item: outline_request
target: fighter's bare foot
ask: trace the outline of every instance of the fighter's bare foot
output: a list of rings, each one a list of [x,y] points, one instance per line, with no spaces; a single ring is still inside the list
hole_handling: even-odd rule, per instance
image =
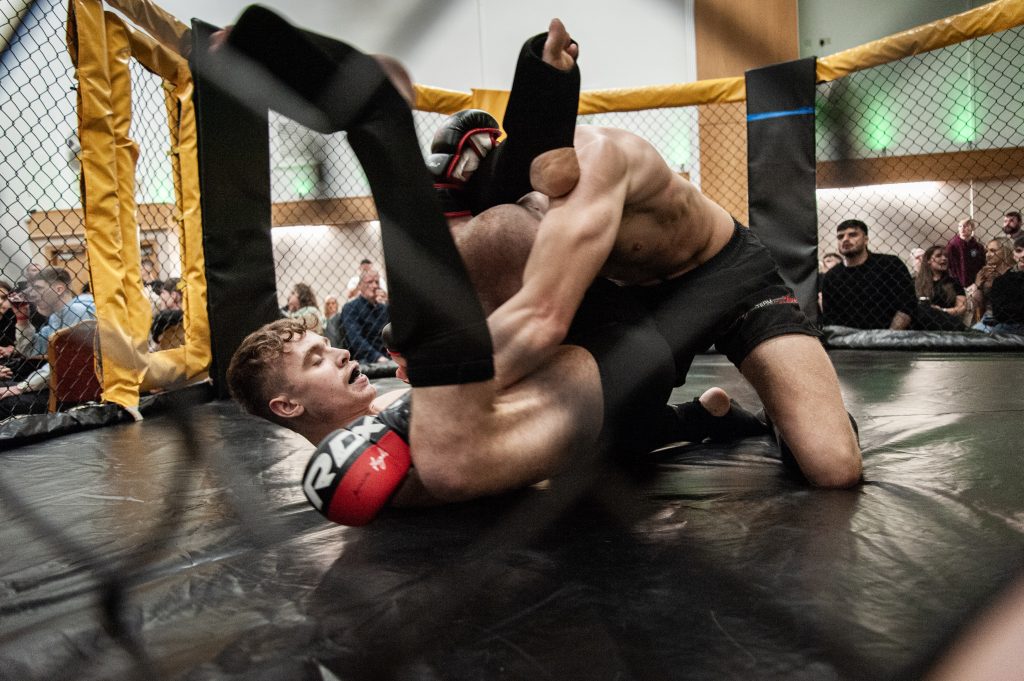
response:
[[[548,35],[544,45],[542,56],[543,61],[563,71],[569,71],[575,65],[579,52],[578,44],[571,37],[562,22],[557,18],[553,18],[549,25]]]
[[[712,416],[719,417],[725,416],[731,410],[731,401],[729,395],[722,389],[718,387],[712,387],[703,393],[698,399],[701,404]]]

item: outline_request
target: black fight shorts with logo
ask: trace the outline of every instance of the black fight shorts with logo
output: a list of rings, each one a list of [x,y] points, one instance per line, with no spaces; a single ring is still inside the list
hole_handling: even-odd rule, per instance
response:
[[[633,286],[628,289],[633,296],[642,302],[671,349],[675,360],[675,385],[682,385],[695,355],[705,352],[713,345],[737,367],[758,344],[771,338],[788,334],[799,334],[820,338],[821,334],[800,309],[792,290],[783,282],[777,266],[767,249],[751,231],[735,221],[734,234],[725,247],[708,261],[680,276],[652,286]]]

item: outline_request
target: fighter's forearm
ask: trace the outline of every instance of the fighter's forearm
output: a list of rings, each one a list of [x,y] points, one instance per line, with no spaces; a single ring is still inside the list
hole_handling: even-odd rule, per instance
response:
[[[488,316],[488,323],[495,349],[494,359],[496,380],[500,388],[505,388],[534,372],[554,354],[567,333],[568,323],[560,321],[553,316],[541,314],[523,301],[514,298]]]

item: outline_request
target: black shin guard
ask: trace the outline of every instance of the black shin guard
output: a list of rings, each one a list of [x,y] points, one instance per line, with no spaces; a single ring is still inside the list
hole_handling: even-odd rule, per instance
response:
[[[514,202],[532,190],[530,179],[530,164],[538,155],[554,149],[573,146],[579,98],[580,74],[577,64],[568,71],[562,71],[542,61],[542,53],[547,34],[542,33],[526,41],[520,53],[503,123],[507,138],[485,158],[483,163],[466,185],[472,213],[476,214],[495,205]]]
[[[381,223],[385,266],[390,289],[393,341],[409,362],[408,375],[414,387],[485,381],[493,376],[492,346],[486,319],[440,209],[415,134],[411,111],[374,59],[345,44],[295,28],[268,10],[254,6],[245,12],[229,37],[232,47],[269,73],[276,86],[266,93],[267,105],[286,115],[301,115],[298,121],[322,132],[344,130],[367,176]],[[289,102],[288,89],[298,95],[298,103]]]

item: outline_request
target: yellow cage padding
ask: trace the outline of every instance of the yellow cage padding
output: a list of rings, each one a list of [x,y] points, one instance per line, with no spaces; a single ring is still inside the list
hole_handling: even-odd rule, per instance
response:
[[[1024,21],[1024,0],[998,0],[983,6],[819,59],[817,63],[817,78],[819,82],[835,80],[855,72],[1022,25]],[[579,114],[583,115],[746,101],[744,77],[733,77],[685,83],[631,88],[583,91],[580,95]],[[466,93],[416,84],[416,108],[423,111],[448,114],[467,108],[482,108],[501,120],[508,91],[478,90]]]
[[[99,0],[73,0],[69,6],[68,43],[79,84],[78,93],[79,132],[82,149],[82,199],[88,257],[99,326],[104,400],[129,407],[138,406],[140,390],[149,391],[200,376],[209,367],[210,357],[205,278],[202,252],[194,116],[191,103],[192,81],[186,60],[165,45],[128,26],[119,16],[104,10]],[[142,288],[137,220],[134,193],[138,146],[128,135],[131,119],[131,88],[129,62],[132,57],[164,80],[170,127],[181,253],[186,343],[182,348],[149,354],[147,348],[152,313]]]

